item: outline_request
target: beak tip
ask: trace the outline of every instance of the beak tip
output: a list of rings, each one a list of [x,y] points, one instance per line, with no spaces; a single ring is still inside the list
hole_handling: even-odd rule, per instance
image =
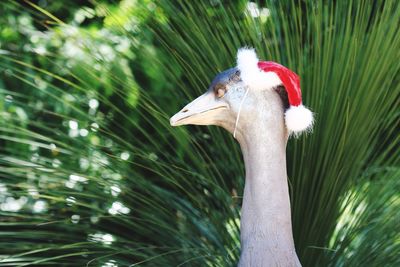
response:
[[[177,123],[177,119],[175,117],[177,116],[174,116],[170,118],[170,125],[174,127],[177,126],[178,126]]]

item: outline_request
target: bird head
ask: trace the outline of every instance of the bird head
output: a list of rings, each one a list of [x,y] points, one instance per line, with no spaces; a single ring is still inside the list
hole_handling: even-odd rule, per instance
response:
[[[214,125],[221,126],[233,133],[244,130],[258,121],[269,121],[270,125],[281,123],[286,126],[289,131],[297,134],[311,127],[313,119],[312,113],[302,105],[299,79],[296,74],[278,63],[272,62],[259,61],[253,49],[240,49],[238,53],[237,66],[222,72],[216,76],[206,92],[188,104],[170,119],[171,126],[188,125]]]
[[[236,68],[231,68],[218,74],[214,79],[206,92],[188,104],[180,111],[171,118],[170,122],[172,126],[176,126],[192,124],[193,125],[214,125],[223,126],[233,122],[236,117],[240,103],[247,89],[247,87],[240,78],[240,71]]]

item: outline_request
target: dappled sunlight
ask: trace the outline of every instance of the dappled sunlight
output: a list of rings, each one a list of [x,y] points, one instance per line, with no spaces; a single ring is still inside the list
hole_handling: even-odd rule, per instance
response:
[[[100,242],[107,245],[111,245],[115,240],[114,236],[110,234],[106,233],[102,233],[98,232],[100,233],[89,234],[88,239],[89,241],[96,242]]]
[[[262,21],[266,22],[267,17],[271,16],[270,15],[270,11],[269,9],[264,7],[262,8],[258,7],[258,4],[254,2],[248,2],[246,6],[246,10],[251,17],[256,18],[260,17]]]
[[[107,262],[102,265],[102,267],[118,267],[119,265],[118,266],[117,261],[113,260],[108,260]]]
[[[130,213],[130,209],[124,205],[120,202],[116,201],[117,202],[113,202],[111,207],[108,209],[108,213],[112,214],[110,215],[123,214],[128,214]]]
[[[71,216],[71,222],[75,224],[79,223],[80,219],[80,215],[76,214],[75,214]]]
[[[48,210],[48,206],[47,202],[42,200],[39,200],[35,202],[32,208],[33,212],[36,213],[42,213],[47,211]]]
[[[27,200],[27,198],[26,197],[22,197],[18,199],[16,199],[12,197],[6,197],[4,201],[2,201],[0,208],[3,211],[16,212],[22,209],[25,204],[26,204]]]
[[[69,176],[69,180],[65,182],[65,186],[72,189],[76,188],[77,184],[79,186],[80,183],[85,184],[87,184],[88,180],[87,178],[78,175],[72,174],[70,175]]]

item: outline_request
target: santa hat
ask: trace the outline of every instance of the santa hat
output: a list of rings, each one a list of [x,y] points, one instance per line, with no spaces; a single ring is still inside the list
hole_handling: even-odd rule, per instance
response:
[[[288,130],[295,135],[307,130],[311,129],[313,122],[313,115],[311,111],[302,105],[302,100],[300,86],[300,80],[297,74],[285,67],[275,62],[269,61],[259,61],[254,49],[243,48],[238,50],[237,59],[237,66],[241,73],[241,78],[243,82],[249,86],[250,90],[256,90],[271,89],[280,85],[284,86],[287,93],[290,107],[285,112],[285,123]]]

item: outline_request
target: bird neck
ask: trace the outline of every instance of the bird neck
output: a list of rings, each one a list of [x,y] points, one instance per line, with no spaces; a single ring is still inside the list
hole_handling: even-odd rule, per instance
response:
[[[265,119],[258,124],[246,129],[246,133],[238,137],[245,163],[246,177],[242,207],[241,216],[241,254],[239,266],[301,266],[296,254],[294,244],[292,232],[291,215],[286,168],[286,149],[287,135],[283,121],[269,121]]]

